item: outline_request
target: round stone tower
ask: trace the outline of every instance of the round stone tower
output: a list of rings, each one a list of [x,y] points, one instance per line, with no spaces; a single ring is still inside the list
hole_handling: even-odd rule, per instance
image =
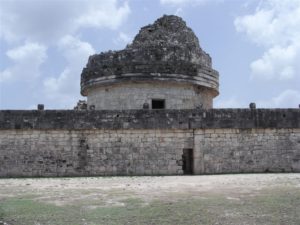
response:
[[[143,27],[135,37],[132,44],[128,45],[124,50],[116,51],[111,51],[90,56],[87,65],[83,70],[81,76],[81,94],[87,97],[87,102],[88,106],[94,105],[95,109],[112,110],[135,109],[177,109],[212,108],[213,98],[218,95],[218,72],[212,69],[211,57],[200,48],[198,39],[194,33],[179,16],[164,16],[156,20],[153,24]]]

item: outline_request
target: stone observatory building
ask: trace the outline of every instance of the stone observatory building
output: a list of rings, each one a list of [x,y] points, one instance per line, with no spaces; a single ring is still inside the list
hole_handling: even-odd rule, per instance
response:
[[[88,107],[93,105],[98,110],[104,109],[113,110],[138,109],[148,108],[155,109],[192,109],[201,108],[208,109],[213,107],[213,98],[217,96],[219,83],[218,74],[212,67],[211,57],[201,49],[198,39],[194,33],[181,18],[173,15],[169,16],[165,15],[154,22],[153,24],[143,27],[135,37],[132,44],[128,45],[124,50],[118,51],[111,51],[90,56],[88,62],[81,75],[81,94],[87,97],[87,101]]]
[[[150,25],[142,28],[131,44],[121,51],[111,51],[91,56],[81,75],[81,94],[87,97],[87,103],[81,100],[73,110],[44,110],[43,105],[38,105],[38,110],[0,110],[0,177],[71,176],[151,175],[211,174],[224,173],[281,172],[300,172],[300,109],[257,109],[254,103],[250,103],[250,108],[238,109],[213,109],[213,98],[218,95],[218,72],[213,70],[210,56],[201,49],[197,37],[182,19],[176,16],[163,16]]]

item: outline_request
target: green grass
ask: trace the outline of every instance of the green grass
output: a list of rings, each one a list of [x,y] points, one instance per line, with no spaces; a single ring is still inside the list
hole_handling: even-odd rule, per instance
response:
[[[199,224],[207,225],[216,224],[237,224],[296,225],[300,225],[300,188],[291,187],[287,188],[280,188],[266,189],[253,196],[249,195],[239,196],[239,199],[228,199],[225,195],[217,194],[203,194],[196,196],[192,196],[188,193],[177,198],[174,196],[167,200],[157,200],[145,203],[142,199],[129,197],[122,200],[125,206],[107,206],[99,204],[98,207],[88,208],[92,205],[87,202],[77,203],[73,205],[56,206],[35,200],[35,196],[28,196],[9,198],[0,201],[0,220],[7,222],[9,224],[25,225],[38,224],[64,225],[65,224],[79,225],[86,224],[103,224],[107,225],[118,224]]]

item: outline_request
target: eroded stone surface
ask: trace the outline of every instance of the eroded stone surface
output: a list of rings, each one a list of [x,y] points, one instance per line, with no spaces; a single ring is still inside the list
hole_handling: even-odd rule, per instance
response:
[[[0,111],[0,130],[13,129],[21,130],[24,129],[65,129],[70,130],[74,129],[78,130],[103,129],[110,129],[114,130],[121,129],[206,129],[229,128],[251,129],[258,128],[300,128],[300,110],[296,109],[258,109],[254,110],[248,109],[222,109],[200,110],[147,110],[128,110],[124,111],[116,110],[84,110],[80,111],[72,110],[46,110],[42,111],[34,110],[6,110]]]
[[[218,93],[218,73],[211,68],[211,59],[200,47],[197,37],[181,18],[174,16],[164,16],[151,25],[142,28],[132,43],[123,50],[91,56],[87,65],[82,74],[81,92],[89,97],[87,103],[81,101],[74,110],[0,110],[0,177],[17,176],[75,176],[98,175],[169,175],[182,174],[188,171],[197,174],[255,172],[300,172],[300,109],[256,109],[253,105],[248,109],[212,109],[212,100]],[[152,110],[153,99],[159,100],[167,108]]]
[[[0,177],[15,176],[74,176],[97,175],[172,175],[184,173],[183,167],[183,157],[184,149],[192,149],[194,174],[257,172],[300,172],[300,111],[296,109],[269,110],[265,109],[214,109],[212,110],[144,110],[110,111],[86,110],[82,111],[66,110],[0,111]]]
[[[254,172],[300,172],[300,158],[299,151],[300,129],[204,129],[186,130],[174,129],[160,130],[150,129],[140,130],[134,129],[118,130],[100,129],[80,130],[52,129],[50,130],[2,130],[0,134],[0,177],[17,176],[75,176],[98,175],[174,175],[183,174],[182,159],[183,149],[193,149],[194,161],[193,165],[194,174],[227,173]]]
[[[154,24],[143,27],[139,32],[134,39],[132,44],[126,47],[133,50],[141,49],[147,52],[147,49],[156,49],[157,53],[161,53],[162,57],[158,59],[165,61],[186,61],[211,68],[211,60],[210,56],[201,49],[199,44],[199,40],[191,29],[187,27],[186,22],[179,17],[175,16],[164,16],[156,20]],[[162,47],[163,52],[160,51]]]
[[[189,89],[193,90],[197,87],[201,87],[200,94],[202,93],[208,103],[206,108],[211,108],[212,104],[212,100],[218,93],[218,72],[212,69],[211,60],[210,56],[201,49],[199,43],[198,39],[194,33],[179,16],[163,16],[154,22],[154,24],[143,27],[136,36],[132,44],[128,45],[124,50],[118,51],[111,51],[94,55],[89,58],[86,68],[83,69],[81,76],[81,93],[89,98],[90,92],[95,92],[96,87],[106,90],[106,88],[116,84],[126,84],[135,87],[137,82],[147,85],[151,88],[156,86],[161,83],[190,85]],[[118,106],[120,102],[112,93],[110,100]],[[128,102],[133,101],[129,94],[123,91],[123,95],[127,97]],[[140,109],[142,105],[139,107],[121,107],[118,109]],[[99,92],[98,98],[108,98]],[[102,109],[110,109],[110,106],[101,106]],[[150,92],[145,100],[153,97]],[[96,101],[94,101],[96,108],[99,108]],[[164,91],[158,94],[167,95]],[[187,108],[183,103],[181,108]],[[196,103],[191,108],[197,108]],[[180,91],[176,96],[180,96]],[[176,101],[178,99],[172,98]]]

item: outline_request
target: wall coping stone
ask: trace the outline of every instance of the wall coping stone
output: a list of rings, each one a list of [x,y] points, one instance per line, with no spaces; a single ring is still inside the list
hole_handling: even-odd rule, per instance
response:
[[[300,109],[218,109],[198,110],[194,109],[178,110],[146,110],[86,110],[82,111],[70,110],[0,110],[0,130],[19,129],[63,129],[72,130],[95,129],[203,129],[232,128],[250,129],[253,128],[300,128]]]

